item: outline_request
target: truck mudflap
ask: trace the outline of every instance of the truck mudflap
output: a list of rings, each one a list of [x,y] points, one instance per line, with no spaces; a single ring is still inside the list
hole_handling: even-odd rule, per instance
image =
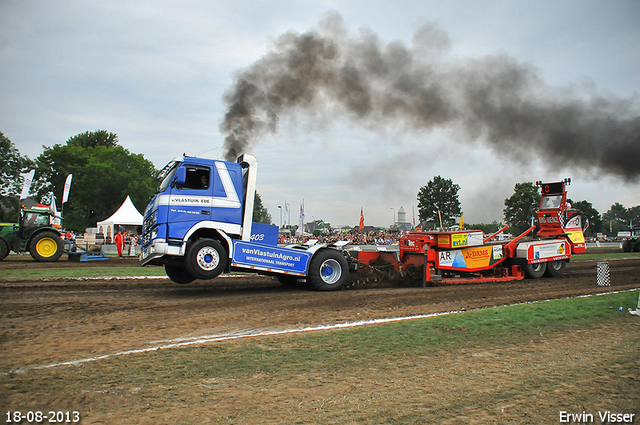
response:
[[[258,244],[239,240],[233,240],[233,253],[231,261],[232,267],[285,274],[290,274],[300,276],[306,275],[313,252],[297,249]]]

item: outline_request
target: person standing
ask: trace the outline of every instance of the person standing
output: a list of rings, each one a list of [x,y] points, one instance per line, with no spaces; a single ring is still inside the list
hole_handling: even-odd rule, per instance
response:
[[[119,258],[120,257],[122,257],[122,253],[124,244],[124,237],[119,229],[118,231],[114,238],[114,241],[116,245]]]

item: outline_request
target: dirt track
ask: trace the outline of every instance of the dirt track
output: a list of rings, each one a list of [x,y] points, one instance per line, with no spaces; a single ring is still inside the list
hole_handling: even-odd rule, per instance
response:
[[[592,261],[576,261],[569,264],[562,278],[546,278],[513,282],[442,286],[426,288],[390,287],[363,288],[325,293],[286,288],[267,277],[223,278],[181,286],[164,279],[77,280],[63,279],[0,279],[1,302],[0,372],[86,358],[128,350],[148,348],[175,339],[260,330],[272,330],[382,318],[396,317],[477,308],[603,292],[605,288],[596,285],[596,263]],[[621,290],[640,287],[640,260],[611,260],[611,290]],[[70,262],[62,261],[52,264],[35,263],[25,257],[4,260],[0,266],[0,270],[27,267],[69,267]],[[80,267],[136,265],[136,259],[111,259],[107,261],[82,263]]]

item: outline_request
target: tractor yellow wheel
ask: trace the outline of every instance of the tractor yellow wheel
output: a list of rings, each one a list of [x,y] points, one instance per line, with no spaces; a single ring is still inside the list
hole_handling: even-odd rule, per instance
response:
[[[57,232],[46,230],[38,233],[33,236],[29,244],[29,251],[31,255],[36,261],[45,262],[53,262],[58,260],[64,252],[64,243]]]
[[[58,247],[56,241],[51,238],[44,238],[39,240],[36,244],[36,251],[38,255],[44,258],[48,258],[53,256],[57,251]]]

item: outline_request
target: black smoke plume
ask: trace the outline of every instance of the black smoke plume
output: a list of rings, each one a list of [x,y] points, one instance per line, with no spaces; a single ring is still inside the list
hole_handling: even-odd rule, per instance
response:
[[[232,160],[256,143],[266,132],[277,132],[279,117],[286,113],[324,111],[345,116],[367,128],[375,130],[395,128],[415,134],[446,126],[456,130],[466,142],[482,142],[492,147],[496,152],[525,162],[534,156],[555,167],[568,166],[618,176],[626,180],[636,180],[640,174],[640,114],[635,99],[623,99],[591,93],[578,93],[570,89],[554,89],[542,81],[536,68],[504,55],[491,56],[470,60],[462,60],[449,57],[449,36],[434,24],[427,24],[416,30],[411,47],[399,42],[383,43],[376,34],[364,29],[356,35],[348,33],[339,15],[331,14],[314,29],[302,34],[290,32],[279,37],[270,52],[247,68],[238,72],[235,83],[223,96],[229,110],[219,128],[225,139],[225,159]]]

